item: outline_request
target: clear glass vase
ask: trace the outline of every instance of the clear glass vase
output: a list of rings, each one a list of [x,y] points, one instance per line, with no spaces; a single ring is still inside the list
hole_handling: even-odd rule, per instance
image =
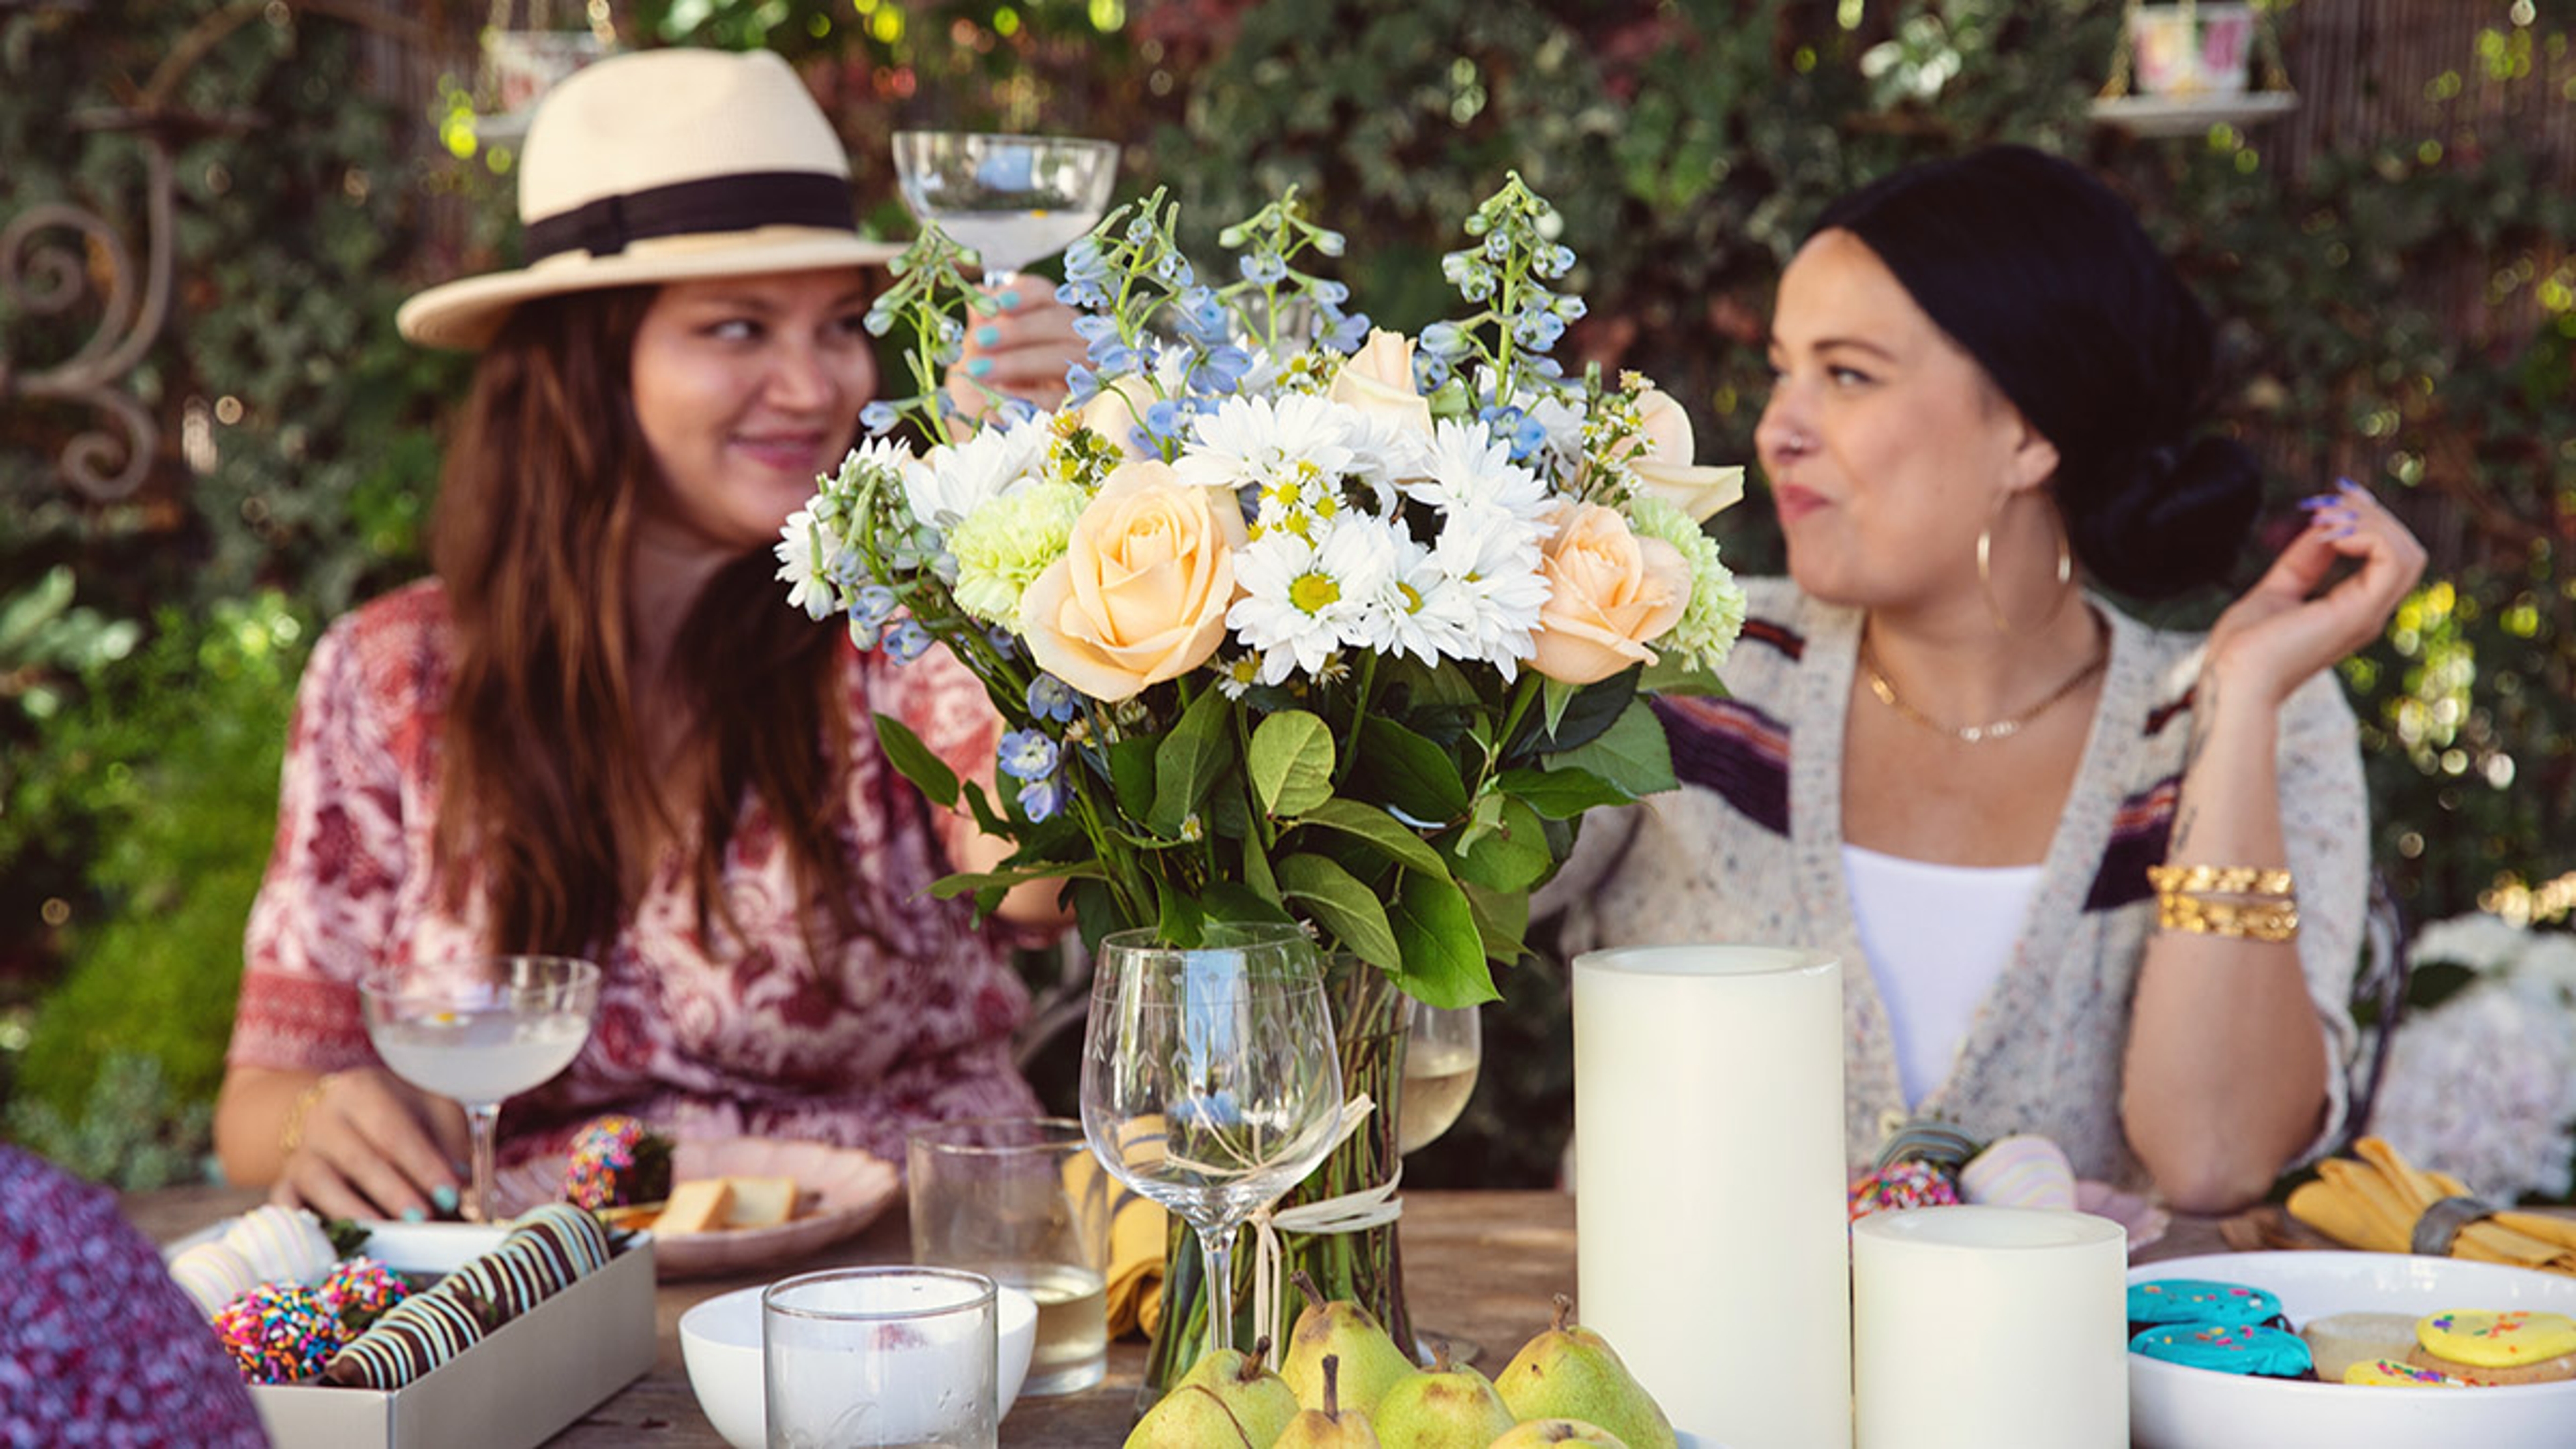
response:
[[[1385,1183],[1397,1170],[1406,999],[1386,973],[1347,955],[1328,958],[1325,970],[1346,1097],[1367,1093],[1376,1107],[1369,1117],[1280,1203],[1283,1208],[1336,1198]],[[1328,1299],[1357,1301],[1377,1317],[1399,1345],[1414,1342],[1402,1286],[1397,1224],[1390,1223],[1350,1233],[1280,1233],[1283,1264],[1276,1299],[1276,1322],[1255,1322],[1250,1243],[1235,1258],[1235,1344],[1246,1351],[1265,1334],[1283,1346],[1305,1302],[1293,1279],[1303,1270]],[[1139,1406],[1155,1401],[1188,1370],[1206,1342],[1209,1301],[1200,1255],[1188,1225],[1173,1219],[1159,1325],[1148,1362]]]

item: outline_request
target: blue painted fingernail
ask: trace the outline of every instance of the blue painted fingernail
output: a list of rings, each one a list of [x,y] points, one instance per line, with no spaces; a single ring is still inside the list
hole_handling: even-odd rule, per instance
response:
[[[1004,310],[1017,310],[1022,304],[1022,295],[1017,287],[1004,289],[996,295],[996,300]]]
[[[2325,537],[2330,540],[2339,539],[2352,535],[2357,530],[2357,523],[2346,523],[2329,530]]]
[[[2297,505],[2301,509],[2313,510],[2339,505],[2341,501],[2341,494],[2318,494],[2299,499]]]
[[[409,1223],[419,1223],[425,1221],[427,1214],[419,1207],[415,1205],[404,1208],[400,1215],[402,1221]]]
[[[459,1194],[453,1186],[441,1185],[432,1189],[431,1198],[434,1206],[442,1213],[454,1213],[459,1205]]]
[[[2348,493],[2366,493],[2367,490],[2363,489],[2358,483],[2348,478],[2338,478],[2337,483],[2338,490]]]
[[[968,362],[965,369],[970,377],[981,378],[987,375],[993,370],[994,362],[991,357],[977,357]]]
[[[1000,334],[998,327],[992,324],[984,324],[974,328],[973,339],[978,347],[990,347],[998,343]]]

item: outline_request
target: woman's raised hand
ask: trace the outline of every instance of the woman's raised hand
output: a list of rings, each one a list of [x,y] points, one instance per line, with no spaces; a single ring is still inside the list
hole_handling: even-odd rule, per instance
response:
[[[2376,639],[2425,568],[2426,552],[2413,535],[2366,490],[2343,480],[2334,492],[2302,501],[2311,519],[2260,580],[2222,615],[2208,637],[2208,667],[2226,686],[2278,705],[2312,676]],[[2359,568],[2329,588],[2318,591],[2339,558],[2358,560]]]
[[[378,1067],[335,1072],[321,1079],[309,1100],[299,1099],[296,1148],[287,1156],[271,1193],[272,1201],[308,1207],[323,1217],[424,1217],[454,1212],[460,1183],[455,1165],[470,1151],[465,1113],[455,1103],[420,1092]]]
[[[1050,284],[1043,277],[1021,277],[995,294],[1003,309],[996,314],[968,316],[963,351],[946,378],[949,396],[968,417],[980,417],[993,405],[988,390],[1051,410],[1067,397],[1066,369],[1085,355],[1086,347],[1074,328],[1076,313],[1054,299]]]

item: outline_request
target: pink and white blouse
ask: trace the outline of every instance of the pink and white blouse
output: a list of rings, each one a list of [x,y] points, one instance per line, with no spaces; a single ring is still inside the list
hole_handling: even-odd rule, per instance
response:
[[[807,948],[788,852],[765,806],[746,800],[718,876],[736,934],[714,919],[699,929],[688,838],[668,846],[604,954],[600,1009],[591,1039],[565,1074],[504,1106],[504,1157],[545,1149],[601,1111],[630,1112],[679,1137],[758,1135],[826,1140],[901,1163],[904,1131],[919,1121],[1034,1112],[1036,1100],[1010,1062],[1011,1036],[1029,1007],[1003,932],[975,927],[965,902],[934,902],[927,888],[947,870],[947,842],[972,823],[932,808],[883,759],[867,721],[877,711],[900,719],[963,775],[987,771],[1001,726],[976,680],[939,649],[908,665],[846,648],[839,671],[852,732],[834,827],[854,881],[856,932],[814,954]],[[248,926],[245,970],[228,1061],[237,1065],[322,1072],[379,1064],[361,1020],[356,984],[368,966],[481,952],[489,906],[477,889],[461,914],[445,909],[432,869],[442,733],[454,649],[444,589],[433,579],[367,603],[326,631],[306,665],[283,769],[278,837]]]

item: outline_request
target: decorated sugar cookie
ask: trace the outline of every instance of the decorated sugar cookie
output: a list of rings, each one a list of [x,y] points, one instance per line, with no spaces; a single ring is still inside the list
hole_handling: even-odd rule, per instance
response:
[[[2308,1346],[2296,1335],[2275,1327],[2256,1325],[2187,1325],[2150,1329],[2137,1335],[2130,1344],[2131,1352],[2175,1364],[2229,1374],[2295,1379],[2307,1378],[2313,1364]]]
[[[2131,1284],[2127,1291],[2127,1315],[2130,1322],[2142,1328],[2173,1325],[2243,1325],[2267,1323],[2279,1318],[2282,1310],[2277,1297],[2268,1291],[2246,1285],[2210,1280],[2175,1278]]]
[[[2434,1369],[2422,1368],[2397,1360],[2378,1358],[2352,1363],[2344,1372],[2341,1380],[2344,1384],[2361,1386],[2466,1388],[2472,1386],[2465,1381]]]
[[[2459,1310],[2446,1310],[2419,1319],[2415,1328],[2419,1344],[2432,1355],[2451,1362],[2487,1368],[2509,1368],[2576,1353],[2576,1319],[2555,1312]]]

